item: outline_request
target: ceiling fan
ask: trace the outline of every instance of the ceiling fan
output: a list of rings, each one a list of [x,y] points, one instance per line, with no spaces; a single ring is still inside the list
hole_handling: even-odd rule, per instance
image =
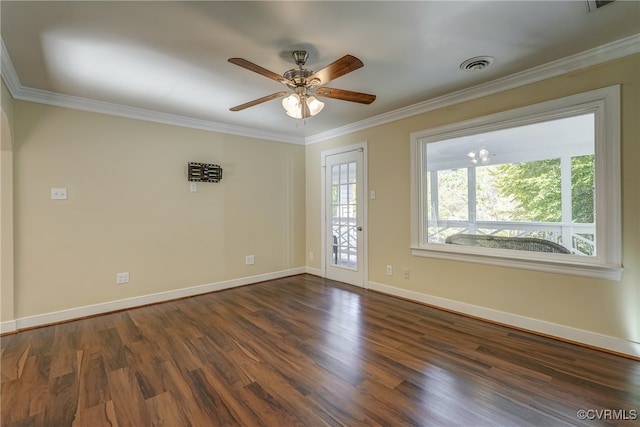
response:
[[[335,79],[364,66],[359,59],[351,55],[346,55],[316,72],[303,68],[310,54],[303,50],[297,50],[292,52],[293,59],[298,67],[287,71],[283,75],[279,75],[242,58],[231,58],[227,61],[286,85],[291,91],[280,91],[231,108],[230,111],[239,111],[275,99],[286,96],[282,102],[285,112],[291,117],[304,119],[318,114],[325,105],[315,97],[329,98],[365,104],[370,104],[376,99],[375,95],[321,86]]]

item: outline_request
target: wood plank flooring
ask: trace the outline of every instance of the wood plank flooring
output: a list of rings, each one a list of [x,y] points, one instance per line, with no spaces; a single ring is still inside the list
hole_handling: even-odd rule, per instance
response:
[[[13,334],[1,338],[1,426],[9,426],[277,426],[485,426],[640,425],[640,362],[506,328],[308,275],[301,275]]]

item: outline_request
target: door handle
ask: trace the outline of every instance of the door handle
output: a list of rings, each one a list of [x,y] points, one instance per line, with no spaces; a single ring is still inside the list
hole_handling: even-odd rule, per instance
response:
[[[357,231],[362,231],[363,229],[363,227],[362,226],[358,226],[356,227]]]

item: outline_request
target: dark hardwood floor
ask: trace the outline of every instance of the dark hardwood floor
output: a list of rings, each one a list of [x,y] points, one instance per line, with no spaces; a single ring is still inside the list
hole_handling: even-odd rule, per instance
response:
[[[640,425],[640,362],[487,323],[312,276],[302,275],[22,332],[1,338],[1,426],[219,426],[224,425],[263,426],[483,426]]]

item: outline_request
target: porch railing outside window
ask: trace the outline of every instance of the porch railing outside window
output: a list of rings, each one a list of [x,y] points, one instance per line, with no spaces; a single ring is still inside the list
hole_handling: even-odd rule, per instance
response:
[[[596,250],[595,239],[595,224],[556,223],[528,222],[530,223],[517,222],[481,221],[470,223],[466,221],[448,220],[434,220],[428,224],[428,241],[435,243],[445,243],[446,238],[453,235],[462,233],[467,234],[478,234],[490,236],[521,237],[533,237],[548,240],[562,245],[570,250],[574,254],[588,256],[595,255]]]

